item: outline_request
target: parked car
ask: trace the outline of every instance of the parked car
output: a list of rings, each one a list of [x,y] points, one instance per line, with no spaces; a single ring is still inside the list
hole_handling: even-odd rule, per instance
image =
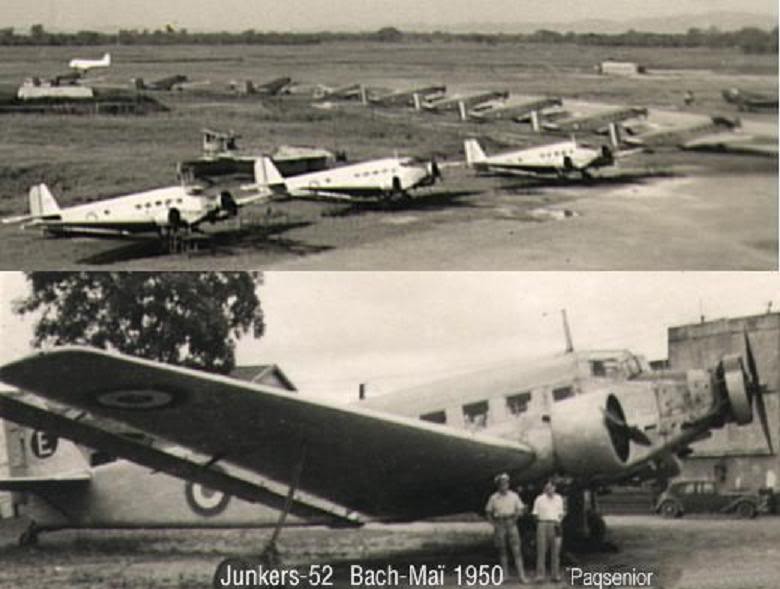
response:
[[[655,511],[665,517],[680,517],[687,513],[732,513],[741,518],[752,518],[765,509],[765,500],[754,491],[748,490],[730,490],[720,489],[714,481],[708,480],[686,480],[672,482],[660,496],[655,507]]]

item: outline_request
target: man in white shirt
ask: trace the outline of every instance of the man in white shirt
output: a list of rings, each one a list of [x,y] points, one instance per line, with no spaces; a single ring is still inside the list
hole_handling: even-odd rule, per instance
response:
[[[551,569],[553,580],[560,581],[560,553],[562,541],[561,523],[565,514],[565,508],[563,498],[555,492],[555,483],[551,479],[545,484],[544,492],[537,497],[534,503],[533,514],[537,519],[537,560],[536,577],[538,581],[546,580],[546,561],[548,550],[550,551]]]
[[[527,583],[522,557],[519,532],[517,526],[517,521],[524,511],[525,507],[518,494],[510,489],[510,478],[508,474],[502,473],[495,478],[498,490],[490,496],[485,509],[488,521],[494,526],[494,539],[499,552],[500,562],[506,577],[510,575],[507,550],[507,541],[510,546],[521,583]]]

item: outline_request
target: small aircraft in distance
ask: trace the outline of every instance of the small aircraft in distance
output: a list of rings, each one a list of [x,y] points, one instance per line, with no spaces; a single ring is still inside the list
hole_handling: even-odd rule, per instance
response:
[[[212,223],[236,216],[240,208],[248,204],[269,199],[275,188],[283,183],[270,158],[264,157],[255,161],[255,183],[241,188],[247,193],[237,198],[225,189],[215,195],[201,193],[198,187],[179,185],[160,188],[119,196],[64,208],[60,207],[45,183],[34,186],[29,191],[29,214],[3,219],[3,224],[21,223],[23,228],[40,228],[46,235],[57,236],[126,237],[144,233],[156,233],[169,238],[169,246],[174,247],[178,238],[198,229],[201,224],[208,222]]]
[[[94,68],[105,68],[111,66],[111,57],[110,53],[105,53],[101,59],[90,59],[74,58],[69,63],[69,67],[74,70],[83,74]]]
[[[422,108],[428,111],[436,112],[459,111],[461,119],[466,120],[469,110],[479,110],[480,105],[485,105],[489,103],[493,104],[499,101],[505,101],[509,96],[509,92],[504,90],[497,91],[489,91],[463,95],[445,96],[437,99],[427,100],[422,104]]]
[[[778,97],[756,92],[751,92],[734,87],[722,91],[722,96],[726,102],[736,105],[739,111],[751,111],[772,110],[777,111],[778,107]]]
[[[243,83],[235,80],[230,82],[229,87],[235,92],[248,95],[276,96],[282,94],[289,94],[292,81],[291,77],[280,77],[261,84],[256,84],[251,80],[244,80]]]
[[[464,143],[466,165],[481,173],[501,175],[546,176],[556,176],[560,178],[568,178],[575,176],[584,179],[591,178],[591,169],[613,165],[615,160],[612,150],[609,146],[605,145],[598,149],[582,145],[573,140],[507,151],[488,156],[476,139],[467,139]]]
[[[520,102],[497,104],[491,108],[468,111],[468,118],[479,121],[496,121],[507,120],[519,122],[531,121],[535,131],[539,129],[539,121],[552,110],[560,110],[563,104],[562,97],[546,97],[537,99],[527,100]]]
[[[610,124],[616,124],[631,119],[646,119],[649,111],[646,107],[620,107],[612,108],[591,114],[564,119],[552,122],[542,122],[542,128],[546,131],[569,134],[575,132],[589,132],[598,133],[606,131]]]
[[[446,91],[446,86],[442,84],[435,84],[433,85],[405,90],[399,90],[387,94],[371,96],[367,97],[369,103],[378,106],[389,107],[398,106],[413,107],[418,111],[428,101],[435,99],[444,95]]]
[[[317,197],[344,200],[353,200],[360,197],[391,199],[397,197],[407,197],[410,190],[422,187],[431,186],[442,178],[437,161],[422,162],[413,158],[397,156],[338,166],[325,170],[295,175],[284,178],[284,190],[290,197],[303,198]]]

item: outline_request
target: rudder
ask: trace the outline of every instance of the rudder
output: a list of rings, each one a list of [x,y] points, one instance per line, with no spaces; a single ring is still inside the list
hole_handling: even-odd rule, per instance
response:
[[[34,217],[44,217],[59,214],[60,208],[55,199],[46,185],[42,183],[31,187],[29,194],[29,204],[30,214]]]
[[[467,139],[464,143],[464,148],[466,159],[466,165],[470,167],[478,163],[484,162],[487,158],[485,153],[479,143],[476,139]]]

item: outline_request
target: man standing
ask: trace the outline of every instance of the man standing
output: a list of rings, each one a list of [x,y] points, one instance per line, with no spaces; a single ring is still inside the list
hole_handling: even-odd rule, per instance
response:
[[[527,583],[522,557],[519,532],[517,526],[517,521],[525,507],[518,494],[510,489],[510,478],[508,474],[503,473],[496,476],[495,480],[498,490],[490,496],[486,506],[486,512],[487,518],[494,527],[494,539],[499,552],[500,563],[508,578],[510,573],[508,562],[507,546],[508,542],[512,552],[521,583]]]
[[[554,581],[560,581],[560,553],[562,541],[561,523],[565,514],[565,510],[563,498],[555,492],[555,483],[549,479],[545,485],[543,493],[536,498],[533,509],[533,514],[537,519],[537,581],[544,581],[546,577],[546,558],[549,549],[550,555],[552,576]]]

